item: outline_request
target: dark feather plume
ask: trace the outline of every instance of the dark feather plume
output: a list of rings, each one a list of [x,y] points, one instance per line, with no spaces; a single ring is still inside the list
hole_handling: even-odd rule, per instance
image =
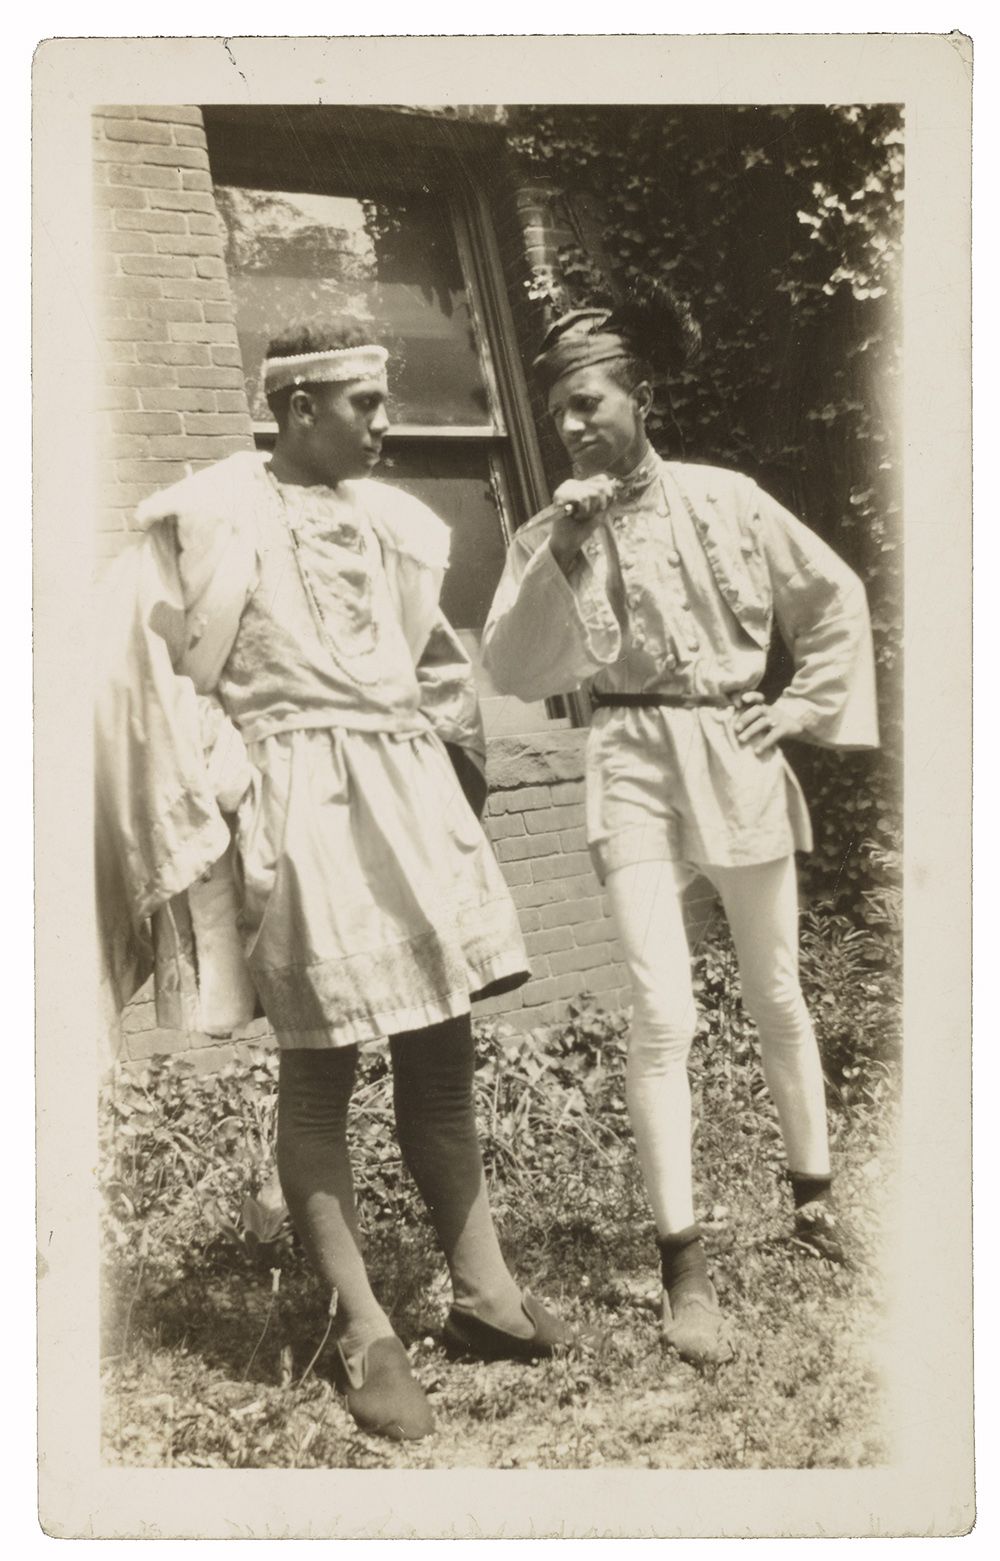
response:
[[[683,367],[696,359],[701,349],[701,330],[687,303],[666,284],[646,277],[633,284],[624,299],[613,310],[609,324],[626,338],[636,355],[665,370]]]

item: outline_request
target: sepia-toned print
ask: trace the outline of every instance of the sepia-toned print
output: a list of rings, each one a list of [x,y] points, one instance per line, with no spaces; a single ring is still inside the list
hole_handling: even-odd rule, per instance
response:
[[[819,1532],[786,1476],[854,1480],[877,1530],[900,1533],[898,1482],[912,1461],[906,1429],[907,1118],[924,1055],[905,1026],[903,941],[913,844],[904,828],[904,679],[911,677],[903,382],[911,117],[901,94],[741,100],[406,103],[151,98],[91,103],[96,541],[92,594],[94,766],[99,1315],[95,1320],[99,1480],[200,1471],[445,1471],[537,1479],[569,1535],[598,1533],[560,1504],[563,1474],[660,1482],[649,1515],[608,1514],[608,1534]],[[782,1518],[666,1519],[669,1493],[689,1476],[759,1476]],[[271,1515],[267,1534],[366,1534],[365,1509],[348,1521]],[[386,1495],[402,1536],[446,1532]],[[216,1535],[215,1519],[172,1527],[159,1505],[158,1533]],[[486,1515],[496,1538],[538,1532]],[[99,1532],[137,1533],[120,1514]]]

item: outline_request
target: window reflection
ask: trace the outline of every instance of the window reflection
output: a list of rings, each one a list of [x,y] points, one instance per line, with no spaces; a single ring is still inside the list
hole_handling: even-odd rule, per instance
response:
[[[373,335],[390,350],[391,414],[394,422],[430,426],[493,424],[470,305],[446,202],[419,192],[375,200],[217,185],[216,198],[228,232],[227,259],[252,414],[256,421],[270,420],[260,386],[259,369],[269,338],[285,325],[345,313],[372,323]]]

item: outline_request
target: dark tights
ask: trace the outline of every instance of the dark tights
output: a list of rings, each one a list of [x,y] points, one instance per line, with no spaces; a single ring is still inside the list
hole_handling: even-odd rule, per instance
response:
[[[528,1334],[532,1329],[521,1308],[521,1293],[504,1260],[492,1222],[473,1108],[474,1047],[468,1015],[395,1037],[390,1040],[397,1133],[403,1158],[424,1200],[448,1264],[456,1305],[510,1332]],[[337,1296],[338,1335],[347,1354],[393,1331],[371,1288],[362,1256],[352,1175],[346,1140],[347,1115],[357,1067],[358,1049],[353,1046],[318,1050],[282,1049],[280,1056],[278,1115],[278,1171],[292,1220],[321,1279]]]

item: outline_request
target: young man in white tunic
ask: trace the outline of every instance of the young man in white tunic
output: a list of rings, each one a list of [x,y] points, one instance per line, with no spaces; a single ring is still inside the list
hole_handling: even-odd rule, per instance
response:
[[[663,1338],[697,1364],[728,1359],[733,1347],[708,1271],[693,1202],[688,1056],[697,1022],[681,895],[698,874],[710,881],[722,900],[736,946],[744,1002],[759,1031],[764,1072],[779,1118],[796,1207],[794,1235],[829,1259],[842,1256],[833,1203],[823,1076],[815,1036],[798,981],[796,851],[812,846],[806,805],[779,745],[788,736],[840,749],[877,745],[871,636],[862,584],[825,544],[749,479],[735,472],[662,460],[648,442],[645,421],[652,404],[650,356],[676,366],[696,328],[654,296],[614,315],[608,310],[576,310],[552,326],[535,366],[575,476],[554,491],[560,510],[524,525],[513,541],[484,635],[484,662],[498,690],[529,701],[586,687],[595,707],[587,748],[587,837],[598,876],[605,885],[632,982],[634,1004],[627,1067],[627,1100],[658,1237],[663,1283]],[[795,675],[780,697],[768,705],[756,688],[763,675],[774,621],[792,653]]]
[[[566,1338],[562,1324],[519,1287],[507,1268],[492,1225],[473,1110],[470,1002],[523,983],[529,974],[515,908],[478,819],[485,793],[482,729],[471,666],[437,605],[450,542],[447,527],[422,502],[371,479],[386,428],[386,352],[349,321],[290,332],[270,345],[263,383],[278,429],[273,455],[236,454],[143,503],[137,519],[146,536],[115,575],[98,722],[99,886],[111,984],[123,1000],[146,971],[136,940],[151,917],[160,1019],[212,1028],[181,1000],[196,962],[202,1009],[229,1005],[229,1025],[249,1018],[255,991],[280,1043],[277,1165],[285,1201],[314,1266],[334,1295],[341,1383],[358,1424],[394,1437],[421,1437],[433,1428],[432,1414],[402,1346],[370,1286],[361,1251],[345,1126],[360,1045],[389,1037],[399,1141],[446,1254],[455,1298],[444,1332],[452,1348],[485,1358],[534,1358]],[[227,905],[237,912],[239,937],[225,976]]]

